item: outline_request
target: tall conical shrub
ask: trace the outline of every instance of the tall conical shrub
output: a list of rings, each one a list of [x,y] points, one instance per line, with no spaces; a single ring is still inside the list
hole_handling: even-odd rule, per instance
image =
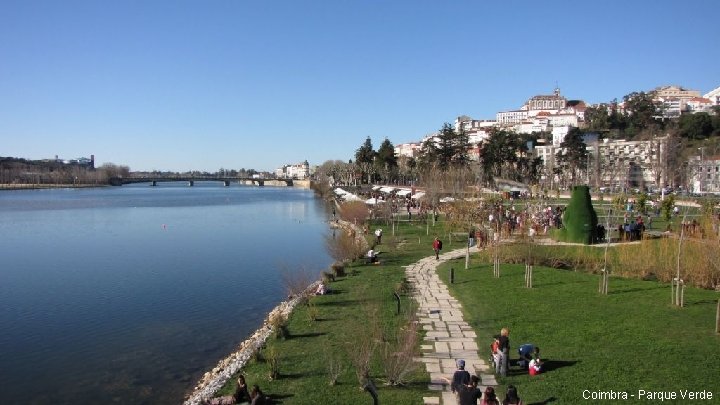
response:
[[[572,192],[571,199],[563,215],[563,227],[558,234],[561,241],[568,242],[590,244],[593,242],[597,227],[597,215],[592,205],[588,186],[574,186]]]

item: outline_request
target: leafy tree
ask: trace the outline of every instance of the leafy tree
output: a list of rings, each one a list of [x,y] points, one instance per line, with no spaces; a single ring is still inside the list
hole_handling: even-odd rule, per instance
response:
[[[626,118],[628,126],[629,135],[633,136],[639,132],[655,123],[655,118],[658,108],[654,102],[652,93],[638,92],[633,92],[624,97]]]
[[[627,126],[627,121],[625,117],[619,111],[617,99],[614,99],[610,106],[609,124],[611,130],[615,130],[617,133],[624,131]]]
[[[367,183],[370,183],[373,172],[373,166],[374,162],[377,152],[373,148],[371,138],[367,137],[364,143],[356,150],[355,157],[356,163],[361,170],[362,176],[364,179],[367,175]]]
[[[518,159],[517,150],[519,145],[518,138],[512,133],[500,130],[501,131],[493,131],[487,141],[481,146],[480,154],[481,164],[487,181],[492,182],[495,177],[503,177],[503,173],[510,167],[514,166]]]
[[[563,141],[560,145],[561,149],[556,154],[556,161],[561,172],[570,173],[572,185],[576,183],[576,179],[579,172],[587,169],[587,155],[586,146],[582,139],[583,132],[577,128],[573,128],[568,133]]]
[[[713,121],[709,114],[705,113],[697,113],[695,114],[690,114],[682,115],[679,120],[679,130],[682,137],[693,139],[704,139],[710,136],[713,132]]]
[[[457,131],[448,123],[444,123],[437,135],[429,139],[423,143],[420,153],[422,166],[426,168],[436,164],[438,168],[442,171],[448,170],[451,166],[458,167],[466,166],[470,160],[467,153],[468,141],[468,136],[461,128]]]
[[[377,172],[382,173],[385,181],[388,182],[396,177],[398,169],[397,157],[395,156],[393,144],[386,138],[380,146],[376,154],[375,164]]]
[[[587,128],[592,131],[606,130],[610,129],[610,113],[606,104],[602,104],[597,107],[588,107],[585,112],[585,121],[587,124]]]

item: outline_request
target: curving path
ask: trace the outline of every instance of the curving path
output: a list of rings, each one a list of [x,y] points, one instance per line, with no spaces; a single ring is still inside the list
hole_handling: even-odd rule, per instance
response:
[[[422,356],[416,359],[424,364],[431,378],[429,389],[438,395],[424,397],[424,404],[456,404],[455,396],[450,390],[448,383],[456,369],[456,359],[463,359],[466,363],[466,370],[480,378],[480,388],[484,392],[486,386],[497,386],[495,377],[486,361],[479,356],[475,332],[463,318],[461,304],[451,296],[446,285],[437,276],[436,269],[439,264],[449,260],[466,256],[466,247],[442,254],[438,261],[432,255],[406,267],[406,274],[409,281],[413,286],[414,297],[419,304],[418,319],[426,333],[422,346]]]

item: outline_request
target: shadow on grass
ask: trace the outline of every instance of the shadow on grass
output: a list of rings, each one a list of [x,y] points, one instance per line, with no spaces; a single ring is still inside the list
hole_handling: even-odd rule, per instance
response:
[[[542,367],[543,373],[553,371],[561,368],[566,367],[574,366],[578,361],[574,361],[552,360],[547,360],[542,362]]]
[[[336,306],[340,307],[353,306],[361,305],[364,301],[362,300],[347,300],[343,301],[336,301],[320,302],[316,303],[316,305],[321,306]]]
[[[545,287],[550,286],[560,285],[581,284],[589,284],[594,282],[595,281],[586,280],[568,281],[554,282],[550,282],[546,283],[542,282],[539,283],[534,280],[533,281],[533,288]]]
[[[323,336],[327,334],[328,333],[322,332],[311,332],[313,333],[297,334],[290,334],[286,339],[286,340],[290,340],[298,338],[305,338]]]
[[[621,294],[628,293],[639,292],[643,292],[660,289],[665,289],[668,287],[660,285],[662,286],[650,287],[649,288],[641,287],[640,288],[614,289],[610,288],[609,295]]]
[[[551,397],[543,401],[537,402],[533,402],[527,405],[546,405],[550,403],[554,402],[558,399],[554,397]]]
[[[267,401],[264,403],[269,404],[279,404],[283,403],[284,398],[285,399],[294,397],[294,394],[266,394]]]
[[[686,302],[685,304],[686,306],[693,305],[715,305],[717,304],[717,300],[697,300],[699,301],[694,301]]]

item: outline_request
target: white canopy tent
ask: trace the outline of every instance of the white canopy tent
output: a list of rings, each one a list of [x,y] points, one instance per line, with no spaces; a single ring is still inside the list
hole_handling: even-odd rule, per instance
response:
[[[399,189],[401,190],[397,191],[396,195],[401,196],[405,196],[411,193],[411,190],[407,189]]]
[[[420,199],[424,197],[425,195],[425,193],[423,192],[418,192],[410,197],[413,199]]]
[[[367,200],[366,199],[365,203],[370,205],[374,205],[385,202],[383,201],[385,200],[381,200],[376,198],[371,198]]]

